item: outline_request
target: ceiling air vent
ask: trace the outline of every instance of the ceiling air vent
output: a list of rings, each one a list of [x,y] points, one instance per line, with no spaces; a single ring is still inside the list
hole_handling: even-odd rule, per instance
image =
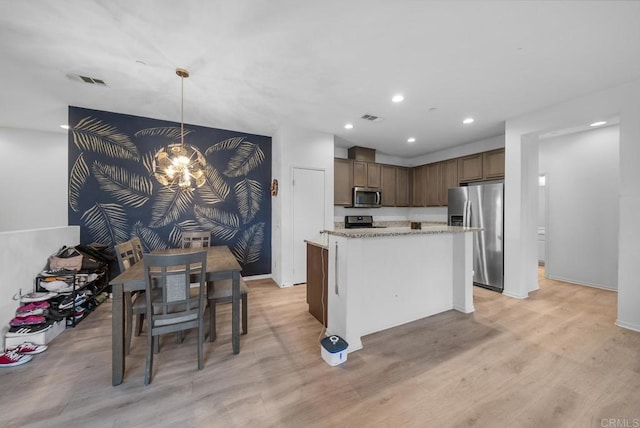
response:
[[[372,115],[368,114],[364,114],[361,118],[362,119],[373,122],[379,122],[383,120],[383,119],[377,116]]]
[[[72,80],[83,82],[88,84],[102,86],[106,87],[107,86],[106,82],[102,79],[81,75],[75,74],[70,74],[67,74],[67,77]]]

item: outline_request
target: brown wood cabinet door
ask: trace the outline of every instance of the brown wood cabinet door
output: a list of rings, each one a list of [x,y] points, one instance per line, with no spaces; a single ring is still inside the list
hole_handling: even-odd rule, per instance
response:
[[[381,180],[382,202],[383,206],[396,206],[396,167],[387,165],[381,165]]]
[[[459,181],[462,182],[474,181],[483,179],[483,153],[479,153],[477,154],[471,155],[460,158],[458,158],[458,171]]]
[[[395,167],[396,177],[396,198],[395,205],[403,207],[409,206],[409,168],[401,167]]]
[[[353,187],[367,187],[367,162],[361,161],[353,161]]]
[[[367,187],[372,188],[381,188],[381,165],[376,163],[367,163]]]
[[[441,186],[440,167],[440,163],[426,164],[426,206],[439,206],[441,198],[440,199]]]
[[[412,206],[426,206],[425,183],[426,185],[426,165],[421,165],[423,166],[413,167],[412,192]]]
[[[457,164],[457,159],[450,159],[452,160],[442,161],[441,164],[441,205],[446,206],[448,205],[448,189],[454,187],[459,187]]]
[[[334,160],[334,205],[339,205],[348,206],[352,204],[353,172],[353,160],[336,158]]]
[[[483,153],[483,168],[484,178],[487,179],[503,178],[505,169],[505,153],[504,149],[495,150]]]
[[[324,320],[325,328],[327,321],[327,275],[322,272],[328,272],[328,250],[307,243],[307,302],[309,307],[309,311],[321,324]]]

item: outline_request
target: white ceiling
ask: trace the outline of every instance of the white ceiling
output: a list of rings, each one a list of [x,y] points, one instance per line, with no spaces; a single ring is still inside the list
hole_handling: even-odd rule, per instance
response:
[[[411,157],[502,134],[505,120],[574,97],[640,78],[640,1],[510,1],[328,0],[317,2],[294,0],[245,1],[91,0],[0,0],[0,126],[64,132],[58,126],[66,121],[68,104],[180,122],[180,80],[174,73],[176,67],[188,68],[192,76],[184,82],[185,123],[270,135],[285,123],[337,135],[340,146],[362,145],[389,155]],[[69,72],[106,80],[108,87],[93,86],[68,79]],[[383,117],[383,122],[373,123],[358,119],[365,113]],[[389,100],[395,92],[404,94],[405,102],[395,105]],[[472,115],[477,122],[463,127],[461,120]],[[348,121],[356,125],[350,132],[343,128]],[[415,144],[406,144],[409,136],[418,138]]]

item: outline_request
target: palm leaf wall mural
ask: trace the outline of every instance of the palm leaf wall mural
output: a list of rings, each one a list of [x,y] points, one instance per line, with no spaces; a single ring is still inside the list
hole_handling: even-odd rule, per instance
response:
[[[158,227],[165,226],[179,219],[181,215],[187,211],[191,205],[194,195],[190,192],[177,187],[173,189],[169,187],[161,186],[152,207],[151,227]]]
[[[244,140],[244,137],[234,137],[236,138],[231,138],[220,142],[213,145],[207,148],[204,153],[206,157],[213,153],[219,151],[236,149]]]
[[[164,242],[158,233],[152,229],[146,227],[140,222],[136,222],[133,227],[131,237],[136,237],[140,238],[142,244],[145,251],[150,252],[159,249],[164,249],[169,247],[166,242]]]
[[[264,223],[259,223],[253,225],[248,229],[243,232],[242,236],[235,247],[231,250],[240,263],[244,265],[259,261],[262,246],[264,239]]]
[[[224,174],[230,177],[235,177],[244,176],[252,170],[261,164],[264,159],[264,154],[258,145],[248,142],[241,142],[228,164]]]
[[[168,127],[160,127],[148,128],[137,131],[134,135],[135,137],[156,136],[165,137],[169,139],[177,140],[181,138],[181,128],[178,126],[170,126]],[[186,129],[184,132],[184,136],[185,136],[194,131]]]
[[[90,174],[88,166],[84,160],[83,153],[80,153],[73,165],[70,172],[69,183],[69,205],[74,212],[79,212],[79,203],[80,193]]]
[[[235,185],[234,189],[238,203],[238,210],[245,224],[251,221],[260,209],[260,204],[263,197],[262,189],[259,182],[246,178]]]
[[[138,175],[118,166],[102,164],[96,160],[93,164],[92,169],[94,175],[99,184],[100,188],[113,196],[117,200],[123,204],[134,207],[140,207],[147,203],[152,195],[153,184],[149,178]]]
[[[74,142],[78,149],[97,152],[112,157],[126,159],[139,159],[138,148],[132,143],[127,135],[122,133],[114,126],[105,123],[98,119],[91,117],[85,117],[79,121],[76,125],[71,128],[71,133]]]
[[[146,251],[180,246],[182,233],[187,230],[212,230],[212,245],[227,245],[241,263],[243,276],[271,273],[271,197],[269,190],[271,179],[271,137],[189,125],[185,131],[185,143],[194,146],[206,155],[206,183],[192,192],[169,188],[158,183],[152,173],[153,158],[159,149],[180,138],[179,123],[107,112],[69,107],[69,123],[76,124],[69,133],[69,225],[80,225],[82,243],[100,242],[111,245],[125,241],[135,236],[140,238]]]
[[[236,233],[240,230],[240,226],[238,216],[232,213],[226,212],[218,208],[214,208],[195,206],[194,211],[197,221],[204,229],[213,231],[213,236],[226,241],[234,237]]]
[[[128,239],[128,225],[126,213],[122,206],[115,204],[96,204],[81,216],[85,226],[89,231],[94,241],[106,245],[113,245]]]
[[[229,186],[222,175],[219,174],[215,168],[208,164],[205,169],[206,180],[204,185],[196,190],[201,199],[207,204],[215,204],[224,201],[227,197],[230,190]]]

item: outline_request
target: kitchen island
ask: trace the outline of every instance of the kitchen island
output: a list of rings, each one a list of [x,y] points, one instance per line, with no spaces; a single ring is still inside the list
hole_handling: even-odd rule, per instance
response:
[[[326,231],[329,255],[328,272],[328,333],[339,335],[349,343],[348,353],[363,348],[360,337],[452,309],[467,313],[473,312],[473,261],[472,257],[473,233],[482,229],[437,225],[427,225],[418,230],[402,227],[359,229],[339,229]]]

